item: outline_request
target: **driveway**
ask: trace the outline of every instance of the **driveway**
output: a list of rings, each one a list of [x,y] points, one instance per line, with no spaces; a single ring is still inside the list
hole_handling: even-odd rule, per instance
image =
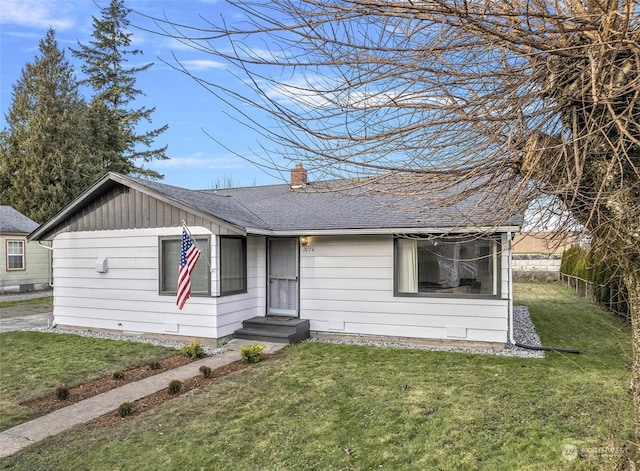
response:
[[[45,314],[36,314],[25,316],[20,316],[2,319],[0,319],[0,333],[12,331],[27,330],[38,328],[48,327],[53,321],[53,313],[47,313]]]
[[[23,305],[21,306],[0,307],[0,333],[5,332],[21,330],[28,330],[36,328],[48,327],[53,321],[52,309],[50,305]],[[0,301],[9,301],[18,298],[18,295],[5,295],[0,297]],[[42,297],[43,293],[33,293],[32,297]],[[19,295],[22,300],[29,295]]]

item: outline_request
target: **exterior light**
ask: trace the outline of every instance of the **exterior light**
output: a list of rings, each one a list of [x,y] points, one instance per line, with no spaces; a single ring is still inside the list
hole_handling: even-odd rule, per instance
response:
[[[303,236],[301,237],[300,238],[300,244],[303,246],[307,246],[309,241],[308,238],[309,237]]]

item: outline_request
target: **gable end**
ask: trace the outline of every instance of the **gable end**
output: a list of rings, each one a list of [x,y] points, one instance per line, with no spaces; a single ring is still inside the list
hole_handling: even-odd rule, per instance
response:
[[[115,183],[88,201],[85,205],[78,207],[65,218],[44,232],[38,235],[39,240],[51,240],[58,234],[64,232],[78,232],[125,229],[136,229],[160,227],[179,227],[184,220],[188,226],[203,226],[215,234],[243,234],[239,229],[218,220],[204,218],[138,190],[119,184]]]

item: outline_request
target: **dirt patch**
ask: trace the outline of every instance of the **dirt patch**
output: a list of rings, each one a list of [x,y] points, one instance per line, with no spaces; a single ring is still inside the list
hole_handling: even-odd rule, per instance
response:
[[[59,400],[56,395],[55,392],[45,397],[25,402],[20,404],[44,414],[52,412],[70,405],[116,388],[125,384],[143,379],[189,363],[193,360],[182,354],[176,355],[157,361],[157,368],[152,368],[146,365],[123,371],[123,379],[116,380],[111,377],[104,377],[69,389],[69,397],[65,400]]]

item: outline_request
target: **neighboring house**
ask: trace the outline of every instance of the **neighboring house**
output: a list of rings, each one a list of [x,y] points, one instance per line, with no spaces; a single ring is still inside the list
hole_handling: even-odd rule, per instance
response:
[[[232,338],[248,319],[258,317],[256,326],[271,319],[304,321],[318,335],[380,336],[424,340],[488,342],[503,346],[507,340],[511,306],[510,239],[523,222],[520,214],[501,219],[498,226],[489,214],[495,214],[496,199],[484,202],[470,197],[449,208],[430,208],[406,195],[401,198],[385,193],[364,191],[376,181],[359,180],[351,188],[328,182],[321,185],[307,182],[306,171],[299,164],[292,172],[291,184],[203,191],[189,190],[116,174],[108,174],[29,236],[30,240],[53,241],[54,315],[57,325],[211,339],[219,345]],[[183,220],[187,223],[203,253],[192,277],[193,293],[182,311],[175,306],[179,248]],[[417,203],[421,208],[409,208],[408,203]]]
[[[48,288],[51,274],[51,251],[35,242],[27,242],[27,236],[38,227],[38,224],[10,206],[0,205],[0,294],[9,291],[30,291],[37,289]]]
[[[579,234],[574,232],[560,231],[554,232],[529,232],[518,234],[514,237],[513,246],[513,254],[519,254],[561,255],[566,249],[579,242]]]
[[[513,272],[515,281],[556,281],[560,279],[560,270],[562,255],[565,250],[580,241],[580,235],[575,232],[558,230],[554,232],[527,232],[516,235],[512,243],[513,257]]]

